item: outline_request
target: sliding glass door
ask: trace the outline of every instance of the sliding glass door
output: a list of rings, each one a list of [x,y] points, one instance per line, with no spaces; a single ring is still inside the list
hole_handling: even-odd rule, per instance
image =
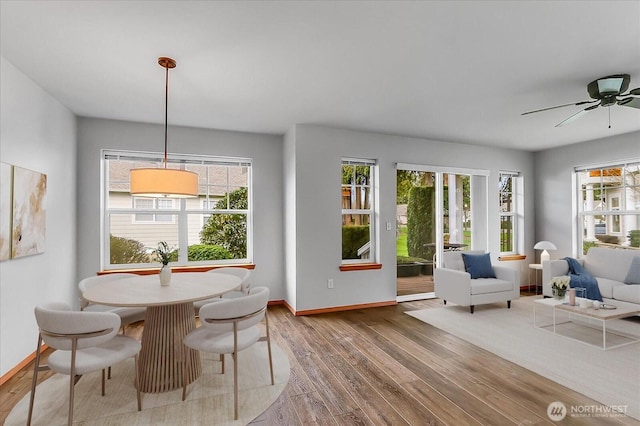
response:
[[[398,300],[402,301],[435,297],[433,291],[433,270],[438,267],[444,251],[478,248],[482,249],[486,247],[487,235],[486,231],[487,181],[488,171],[404,164],[397,164],[397,237],[396,242],[397,264],[397,290]]]

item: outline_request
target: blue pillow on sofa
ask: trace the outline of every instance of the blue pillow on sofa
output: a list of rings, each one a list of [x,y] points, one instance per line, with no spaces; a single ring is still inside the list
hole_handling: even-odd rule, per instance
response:
[[[640,257],[637,256],[633,258],[632,263],[625,279],[624,283],[629,285],[640,284]]]
[[[463,260],[465,265],[465,270],[471,275],[471,279],[484,278],[496,278],[496,276],[491,263],[490,255],[489,253],[481,254],[470,254],[462,253]]]

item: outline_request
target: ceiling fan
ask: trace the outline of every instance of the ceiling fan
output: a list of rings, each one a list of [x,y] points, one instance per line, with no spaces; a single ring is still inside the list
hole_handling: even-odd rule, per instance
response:
[[[545,108],[522,113],[521,115],[525,115],[570,106],[590,105],[554,126],[560,127],[572,122],[586,113],[600,107],[609,107],[616,104],[640,109],[640,88],[636,88],[626,93],[624,93],[628,88],[630,81],[630,74],[618,74],[600,78],[591,82],[587,86],[587,91],[589,95],[593,100],[588,100]]]

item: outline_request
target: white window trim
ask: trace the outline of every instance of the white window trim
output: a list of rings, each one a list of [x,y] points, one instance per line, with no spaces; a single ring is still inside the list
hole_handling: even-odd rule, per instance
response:
[[[510,217],[513,226],[512,233],[512,251],[499,252],[502,255],[518,254],[520,251],[521,231],[522,225],[520,218],[522,217],[520,213],[521,208],[519,201],[521,200],[522,190],[520,175],[520,173],[516,171],[512,171],[500,170],[498,174],[500,179],[501,176],[507,175],[511,177],[511,210],[508,212],[503,212],[499,210],[499,232],[502,233],[501,225],[503,217]],[[499,189],[498,193],[499,197],[503,193]]]
[[[238,166],[247,168],[247,186],[249,194],[247,210],[211,210],[212,214],[218,213],[235,214],[243,214],[247,215],[246,258],[242,259],[228,259],[222,260],[189,262],[187,258],[188,254],[187,250],[181,250],[178,262],[171,265],[178,266],[185,266],[239,264],[253,263],[254,242],[253,237],[253,190],[252,173],[253,161],[249,158],[243,158],[180,154],[170,153],[167,158],[168,163],[173,164],[217,165],[226,166]],[[100,208],[101,250],[100,254],[102,270],[117,269],[132,269],[150,266],[147,264],[111,264],[109,256],[110,234],[110,214],[121,214],[152,213],[157,214],[158,210],[137,210],[133,208],[108,208],[108,198],[107,181],[108,169],[105,164],[107,159],[162,161],[164,157],[162,153],[134,151],[106,150],[101,151],[100,174]],[[188,247],[188,232],[187,227],[189,214],[203,214],[203,209],[186,209],[185,199],[177,200],[179,205],[172,211],[167,210],[167,214],[174,213],[173,217],[178,219],[179,231],[179,247]],[[151,222],[157,225],[168,224],[170,222]]]
[[[575,220],[572,225],[573,240],[572,244],[572,248],[574,255],[583,256],[583,246],[585,242],[584,230],[585,230],[583,223],[586,218],[592,216],[604,216],[608,218],[610,216],[638,216],[640,219],[640,210],[635,209],[631,210],[626,207],[626,200],[623,196],[620,200],[621,206],[615,209],[609,208],[606,210],[585,210],[582,195],[583,191],[579,177],[580,173],[604,169],[619,168],[623,169],[630,166],[640,166],[640,158],[630,158],[625,160],[611,161],[586,165],[575,166],[572,175],[573,198],[572,207],[572,212]],[[608,235],[624,236],[624,232],[614,232],[610,229],[606,229]],[[629,188],[625,180],[623,179],[622,188]]]
[[[343,157],[340,164],[341,170],[343,165],[367,165],[371,167],[370,172],[370,209],[341,209],[341,217],[346,214],[369,215],[370,219],[369,224],[369,259],[341,259],[341,265],[352,265],[372,263],[379,263],[379,231],[379,205],[378,198],[379,186],[378,182],[379,178],[379,168],[376,160],[370,159],[355,158]],[[341,182],[340,189],[341,194],[343,185]]]

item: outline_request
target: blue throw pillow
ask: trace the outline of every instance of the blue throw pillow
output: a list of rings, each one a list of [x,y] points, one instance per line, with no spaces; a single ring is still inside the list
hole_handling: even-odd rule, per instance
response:
[[[640,257],[637,256],[633,258],[630,268],[624,281],[624,283],[629,285],[640,284]]]
[[[491,264],[490,253],[480,254],[470,254],[462,253],[463,260],[465,265],[465,270],[471,275],[471,279],[484,278],[497,278]]]

